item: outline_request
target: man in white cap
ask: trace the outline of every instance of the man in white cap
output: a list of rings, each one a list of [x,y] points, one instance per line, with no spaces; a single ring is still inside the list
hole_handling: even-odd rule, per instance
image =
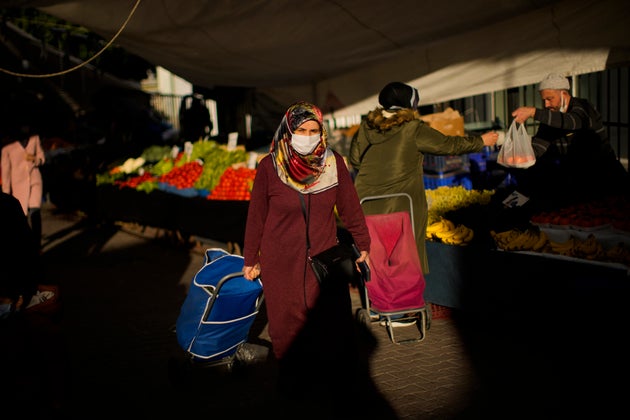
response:
[[[546,76],[539,84],[538,89],[545,108],[519,107],[511,113],[515,121],[522,124],[530,117],[539,122],[539,129],[531,139],[537,158],[537,164],[524,172],[525,176],[520,178],[532,189],[531,193],[547,190],[553,198],[566,192],[570,200],[576,198],[575,194],[579,194],[582,199],[592,195],[614,191],[628,186],[628,174],[618,160],[609,142],[607,132],[602,122],[601,114],[585,99],[571,96],[569,80],[563,76],[553,73]]]

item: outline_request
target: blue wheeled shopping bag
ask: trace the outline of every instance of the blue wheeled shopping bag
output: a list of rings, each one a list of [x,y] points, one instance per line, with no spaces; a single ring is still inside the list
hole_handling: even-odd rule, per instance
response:
[[[239,347],[247,341],[250,329],[258,312],[263,300],[261,280],[249,281],[243,277],[243,257],[218,248],[211,248],[206,251],[203,267],[197,272],[190,286],[187,297],[182,305],[176,324],[176,334],[179,345],[195,360],[204,362],[219,361],[230,363]]]

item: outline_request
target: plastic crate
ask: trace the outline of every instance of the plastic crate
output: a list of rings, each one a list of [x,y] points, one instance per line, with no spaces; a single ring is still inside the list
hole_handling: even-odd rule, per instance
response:
[[[487,168],[486,162],[487,157],[484,153],[481,152],[477,153],[473,153],[469,154],[470,168],[471,170],[475,170],[481,172],[485,172]]]
[[[191,188],[187,188],[181,189],[167,183],[161,182],[158,184],[158,188],[162,191],[173,194],[179,195],[185,197],[194,197],[198,195],[198,190]]]
[[[452,314],[452,312],[451,308],[444,306],[438,305],[433,303],[429,303],[432,315],[432,320],[439,319],[450,319]]]
[[[472,181],[468,172],[455,172],[457,173],[441,174],[424,174],[423,178],[425,189],[435,189],[441,186],[463,186],[465,189],[470,190],[472,189]]]
[[[463,170],[468,168],[469,162],[468,155],[437,155],[425,154],[423,164],[423,168],[425,172],[433,173],[437,174]]]

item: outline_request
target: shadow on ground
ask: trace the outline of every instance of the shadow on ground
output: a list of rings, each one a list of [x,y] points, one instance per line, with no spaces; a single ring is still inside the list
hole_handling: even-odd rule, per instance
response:
[[[266,325],[265,304],[250,331],[250,344],[266,349],[266,357],[237,365],[229,372],[219,368],[191,367],[187,355],[177,344],[174,328],[190,282],[203,263],[203,257],[167,240],[151,240],[123,231],[116,225],[91,223],[85,219],[55,227],[48,226],[42,259],[49,282],[59,284],[62,304],[62,335],[66,347],[65,376],[58,381],[65,387],[65,401],[59,418],[104,418],[123,414],[143,418],[177,412],[179,416],[211,415],[215,418],[244,415],[272,415],[276,418],[352,418],[355,412],[368,410],[376,404],[383,410],[389,406],[372,384],[362,401],[353,400],[349,389],[347,400],[342,394],[344,414],[339,415],[339,406],[331,407],[317,397],[298,400],[287,399],[276,392],[277,366],[271,354],[269,341],[260,338]],[[365,344],[373,346],[375,342],[371,335],[365,335]]]

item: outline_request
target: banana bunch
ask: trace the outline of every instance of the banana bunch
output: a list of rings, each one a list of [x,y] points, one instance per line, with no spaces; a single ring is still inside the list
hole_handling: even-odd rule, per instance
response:
[[[506,231],[501,232],[497,232],[493,230],[490,231],[491,236],[495,243],[498,249],[506,249],[507,245],[512,242],[516,239],[516,237],[520,235],[521,231],[517,229],[511,229]]]
[[[545,232],[539,229],[530,228],[524,230],[516,229],[512,229],[502,232],[491,231],[491,236],[494,240],[498,248],[508,251],[528,251],[543,252],[550,242]]]
[[[613,262],[621,263],[630,266],[630,245],[626,244],[622,242],[620,242],[608,249],[605,256],[606,260]]]
[[[561,255],[585,259],[601,261],[605,259],[606,251],[593,234],[591,234],[585,239],[580,239],[573,236],[570,236],[568,240],[561,243],[551,242],[551,248],[552,252]]]
[[[572,235],[564,242],[550,241],[550,252],[556,254],[566,256],[573,257],[574,255],[573,251],[577,243],[577,239]]]
[[[593,234],[589,234],[585,240],[578,240],[574,252],[574,256],[581,258],[592,260],[602,260],[606,253],[606,252],[602,245],[596,238]]]
[[[441,218],[436,222],[430,223],[426,229],[426,239],[435,239],[434,235],[442,231],[447,231],[454,230],[455,226],[453,222],[447,219]]]
[[[426,233],[426,239],[431,240],[439,241],[446,244],[453,245],[465,245],[472,241],[474,234],[473,230],[461,224],[456,226],[453,222],[447,219],[441,218],[440,220],[427,226]]]
[[[571,234],[565,242],[558,242],[549,239],[545,231],[535,228],[530,228],[522,230],[514,228],[506,231],[501,232],[491,231],[491,236],[495,242],[498,248],[508,251],[531,251],[547,253],[589,260],[615,262],[625,264],[630,266],[630,245],[621,242],[611,248],[607,249],[601,244],[593,234],[589,234],[584,240]]]

